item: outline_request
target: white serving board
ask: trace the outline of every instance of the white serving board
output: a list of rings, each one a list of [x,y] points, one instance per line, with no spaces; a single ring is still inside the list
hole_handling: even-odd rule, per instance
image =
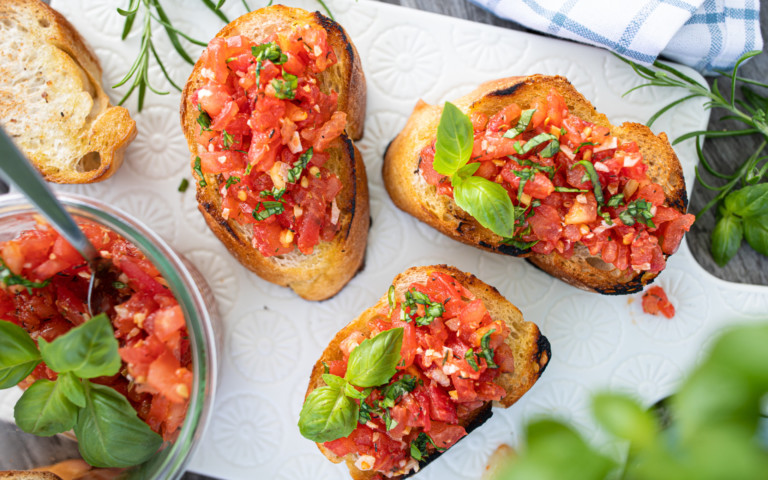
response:
[[[143,112],[137,113],[135,94],[127,104],[137,122],[139,135],[129,148],[122,168],[109,180],[99,184],[56,188],[102,198],[143,220],[199,267],[215,292],[224,320],[220,353],[221,379],[211,424],[190,465],[191,470],[227,479],[348,479],[345,466],[330,464],[311,442],[300,436],[296,425],[311,367],[335,332],[383,295],[396,273],[416,264],[448,263],[475,274],[498,289],[540,327],[552,344],[553,358],[542,378],[513,408],[500,410],[485,424],[418,475],[418,479],[479,478],[490,453],[501,443],[515,444],[521,436],[523,422],[540,413],[562,416],[599,443],[602,439],[589,414],[589,392],[606,387],[628,392],[649,404],[673,391],[680,378],[699,358],[717,330],[736,322],[753,320],[768,312],[768,288],[725,283],[700,268],[684,243],[657,280],[678,310],[673,320],[643,314],[639,296],[606,297],[577,290],[538,271],[524,261],[492,254],[452,241],[395,208],[384,190],[380,173],[384,148],[400,129],[419,97],[431,103],[456,98],[481,82],[505,76],[539,73],[564,75],[615,124],[625,120],[643,122],[660,107],[685,93],[668,89],[642,90],[622,98],[622,93],[641,82],[631,69],[607,52],[596,48],[364,0],[325,0],[358,48],[369,85],[365,138],[359,143],[370,181],[372,222],[365,267],[336,298],[318,303],[304,301],[288,290],[263,281],[238,264],[206,227],[195,205],[193,185],[183,194],[176,190],[183,178],[191,179],[187,148],[178,121],[179,92],[162,97],[148,93]],[[128,40],[120,41],[123,19],[114,12],[127,1],[54,0],[53,4],[86,38],[102,62],[105,86],[116,84],[133,61],[139,47],[138,19]],[[192,0],[162,1],[175,26],[202,40],[209,39],[224,25],[200,3]],[[707,126],[708,114],[699,102],[689,102],[666,114],[654,127],[672,137]],[[160,26],[155,24],[155,46],[176,82],[182,85],[192,68],[176,55]],[[696,156],[691,141],[677,147],[690,192]],[[229,0],[224,8],[231,20],[244,12],[241,1]],[[171,89],[156,66],[149,71],[154,86]],[[315,10],[319,4],[306,0],[287,3]],[[126,87],[109,92],[112,99],[120,99]],[[249,0],[252,7],[267,1]],[[194,58],[202,50],[193,46]]]

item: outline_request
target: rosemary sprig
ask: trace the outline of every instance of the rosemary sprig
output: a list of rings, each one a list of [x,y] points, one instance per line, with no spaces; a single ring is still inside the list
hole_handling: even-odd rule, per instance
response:
[[[173,26],[161,5],[160,0],[129,0],[129,6],[125,9],[117,8],[117,13],[126,18],[121,37],[124,41],[132,29],[140,8],[143,12],[143,20],[141,42],[139,53],[125,76],[116,84],[111,87],[116,89],[132,80],[130,88],[117,104],[122,105],[138,88],[138,112],[142,110],[146,91],[149,90],[159,95],[166,95],[170,92],[157,90],[150,83],[148,75],[150,60],[154,59],[164,76],[176,90],[181,91],[181,87],[171,78],[166,68],[155,49],[152,38],[152,20],[158,22],[164,29],[176,52],[189,64],[194,65],[195,61],[181,44],[180,38],[184,38],[193,44],[205,47],[207,43],[196,40]],[[221,9],[227,0],[199,0],[225,23],[231,22]],[[323,0],[316,0],[330,18],[335,20],[333,14]],[[251,9],[246,0],[240,0],[248,13]],[[270,0],[268,5],[273,4]]]
[[[728,113],[719,120],[734,120],[743,124],[745,128],[737,129],[699,130],[683,134],[673,141],[672,146],[690,138],[696,138],[696,150],[699,163],[696,167],[696,178],[702,186],[718,193],[696,214],[697,218],[718,204],[718,222],[712,235],[712,251],[716,261],[722,266],[736,253],[741,242],[742,224],[746,225],[745,238],[758,252],[768,255],[768,231],[749,230],[749,226],[768,216],[768,201],[762,200],[762,193],[767,185],[760,182],[768,178],[768,156],[765,151],[768,146],[768,97],[759,94],[752,87],[768,88],[768,84],[738,76],[738,70],[743,62],[761,53],[761,51],[751,51],[739,58],[731,72],[717,71],[723,76],[714,80],[711,90],[669,65],[656,61],[654,65],[655,69],[640,65],[619,57],[623,61],[631,66],[635,72],[648,82],[627,91],[625,95],[635,90],[651,86],[664,87],[676,87],[688,90],[690,94],[670,103],[651,116],[647,123],[649,127],[661,116],[674,107],[694,98],[704,98],[708,100],[703,106],[708,109],[723,109]],[[761,135],[762,142],[733,173],[725,173],[715,170],[707,159],[702,149],[702,139],[741,136],[746,135]],[[715,178],[720,185],[712,185],[703,178],[702,169]],[[737,83],[741,83],[742,100],[737,95]],[[749,207],[745,207],[743,198],[750,198]],[[727,83],[725,94],[721,89],[720,83]],[[742,206],[734,207],[737,203]]]

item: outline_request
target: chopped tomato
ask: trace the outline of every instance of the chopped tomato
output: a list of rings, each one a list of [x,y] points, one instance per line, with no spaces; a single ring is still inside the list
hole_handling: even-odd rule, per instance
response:
[[[478,113],[471,114],[474,135],[471,161],[481,163],[474,175],[502,184],[518,213],[513,239],[521,243],[530,243],[531,252],[542,254],[556,253],[568,259],[580,242],[592,253],[621,270],[657,272],[664,268],[666,256],[677,250],[685,232],[689,230],[694,218],[678,206],[664,205],[667,201],[663,187],[649,179],[648,167],[636,142],[624,142],[613,136],[608,128],[582,119],[571,113],[563,97],[554,89],[533,105],[535,111],[525,129],[507,137],[521,117],[521,106],[514,104],[506,105],[491,117]],[[420,153],[419,170],[427,183],[436,186],[437,194],[453,196],[451,179],[434,171],[435,143],[423,147]]]
[[[403,328],[402,360],[397,366],[398,372],[389,380],[389,385],[411,378],[413,383],[409,390],[398,394],[396,398],[387,397],[391,404],[383,404],[385,385],[374,388],[364,402],[370,407],[371,417],[366,423],[358,425],[348,437],[324,443],[325,447],[342,457],[348,454],[368,455],[374,458],[373,470],[388,476],[406,473],[403,469],[410,459],[410,443],[422,434],[428,435],[434,444],[427,447],[428,453],[451,446],[467,433],[460,424],[488,402],[501,399],[507,391],[495,381],[501,373],[514,371],[513,351],[504,343],[511,331],[502,320],[493,320],[483,302],[449,275],[434,271],[424,283],[412,283],[407,291],[425,294],[431,304],[443,304],[443,313],[427,322],[423,319],[427,311],[423,303],[404,305],[404,298],[399,298],[393,308],[385,308],[369,321],[370,337],[394,328]],[[360,332],[354,332],[341,341],[339,347],[344,359],[328,362],[329,372],[342,377],[346,371],[348,353],[366,337]],[[491,354],[496,365],[489,367],[485,355]],[[405,321],[401,320],[403,310],[411,317]],[[486,343],[480,340],[487,334],[489,339]]]
[[[642,301],[642,305],[644,312],[654,315],[662,314],[669,319],[673,318],[675,314],[675,307],[668,299],[666,294],[662,287],[658,286],[652,286],[643,294]]]
[[[97,383],[109,386],[127,398],[143,420],[167,440],[174,439],[185,416],[192,383],[191,359],[184,316],[180,307],[171,294],[157,270],[136,247],[111,230],[83,221],[80,226],[88,238],[105,258],[112,258],[114,267],[106,275],[114,276],[113,290],[107,289],[99,309],[109,315],[119,346],[118,352],[123,362],[121,372],[113,376],[91,379]],[[0,285],[0,316],[24,328],[35,338],[42,338],[50,342],[89,319],[86,302],[90,272],[82,257],[56,232],[41,224],[11,240],[0,243],[0,257],[17,274],[36,281],[47,282],[45,286],[18,290]],[[54,379],[56,374],[41,363],[20,386],[27,387],[36,379]]]
[[[222,217],[253,229],[254,246],[264,257],[290,253],[296,248],[304,254],[311,254],[319,241],[331,241],[339,230],[339,210],[334,201],[342,188],[339,178],[323,166],[329,154],[325,152],[342,135],[346,126],[346,114],[338,110],[338,95],[336,91],[322,92],[318,84],[317,77],[337,61],[323,28],[298,28],[273,35],[263,44],[275,42],[281,51],[281,56],[272,60],[257,57],[253,52],[257,44],[244,35],[213,39],[203,53],[201,76],[206,80],[190,97],[189,109],[199,109],[200,132],[196,136],[202,172],[209,174],[222,174],[220,183],[238,177],[239,190],[223,196],[220,208]],[[264,200],[271,202],[272,210],[265,213]],[[245,188],[261,184],[262,188]]]

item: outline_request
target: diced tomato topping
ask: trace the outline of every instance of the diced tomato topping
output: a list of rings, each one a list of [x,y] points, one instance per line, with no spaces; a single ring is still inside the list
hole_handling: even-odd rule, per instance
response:
[[[511,139],[504,136],[519,123],[523,108],[516,104],[506,105],[491,117],[475,112],[470,115],[474,132],[473,148],[470,161],[481,163],[474,175],[502,184],[520,214],[513,239],[521,243],[530,243],[531,252],[542,254],[556,253],[566,258],[573,255],[575,246],[581,242],[590,252],[621,270],[659,272],[665,267],[665,256],[675,252],[695,217],[677,206],[665,205],[667,199],[663,187],[648,178],[648,167],[636,142],[623,142],[612,136],[609,129],[584,120],[571,113],[562,96],[554,89],[532,106],[535,110],[528,125]],[[436,186],[437,194],[453,196],[450,178],[434,171],[435,144],[423,148],[420,155],[419,170],[427,183]],[[536,137],[544,140],[526,152],[526,144]]]
[[[338,95],[336,91],[322,92],[316,77],[338,61],[323,28],[295,28],[290,31],[272,35],[259,45],[243,35],[213,39],[203,53],[201,76],[207,81],[190,96],[188,108],[199,111],[200,132],[196,134],[201,170],[205,174],[222,176],[218,186],[222,193],[221,213],[223,217],[253,229],[254,246],[264,256],[284,255],[296,249],[310,255],[319,242],[332,240],[340,228],[338,207],[334,202],[343,186],[336,175],[323,166],[329,156],[327,152],[345,131],[347,114],[338,110]],[[265,45],[280,50],[280,58],[268,59],[255,56],[252,49]],[[235,177],[239,179],[234,191],[228,181]],[[271,211],[263,205],[270,201]]]
[[[157,270],[136,247],[115,233],[96,224],[82,222],[80,226],[88,238],[105,258],[111,258],[114,266],[106,275],[114,277],[114,290],[107,289],[99,309],[110,317],[119,346],[118,352],[124,364],[120,374],[110,377],[99,377],[93,381],[113,388],[127,398],[143,420],[167,440],[174,440],[185,416],[192,383],[191,356],[183,312]],[[23,232],[15,239],[0,243],[0,256],[14,273],[31,280],[48,283],[44,286],[28,289],[0,284],[0,316],[26,329],[33,338],[42,338],[50,342],[89,319],[86,302],[90,272],[82,257],[57,233],[46,225],[40,224],[33,229]],[[20,386],[27,387],[37,378],[54,379],[56,374],[41,363]]]
[[[484,303],[451,276],[440,272],[433,272],[425,283],[412,283],[407,290],[425,294],[431,304],[443,305],[443,314],[422,325],[417,319],[426,315],[425,305],[406,306],[401,297],[393,308],[382,311],[369,321],[370,337],[394,328],[403,328],[402,360],[397,366],[398,373],[390,380],[390,384],[410,378],[414,381],[413,389],[398,396],[389,407],[381,407],[384,386],[376,387],[364,401],[373,412],[370,421],[358,425],[350,436],[325,443],[325,447],[342,457],[349,454],[368,455],[374,458],[373,470],[385,475],[407,473],[410,458],[410,443],[422,434],[428,435],[437,448],[448,448],[467,433],[461,424],[474,412],[488,402],[501,399],[507,391],[495,381],[500,374],[514,372],[513,350],[504,342],[511,332],[503,321],[492,319]],[[341,341],[339,346],[343,359],[329,362],[328,367],[331,374],[343,376],[346,371],[349,354],[366,336],[356,331]],[[490,369],[485,357],[490,352],[496,366]],[[413,317],[407,321],[400,320],[403,310]],[[431,442],[427,448],[430,453],[436,451]]]
[[[666,294],[662,287],[658,286],[652,286],[642,295],[642,305],[644,312],[654,315],[662,314],[669,319],[673,318],[675,314],[675,307],[668,299]]]

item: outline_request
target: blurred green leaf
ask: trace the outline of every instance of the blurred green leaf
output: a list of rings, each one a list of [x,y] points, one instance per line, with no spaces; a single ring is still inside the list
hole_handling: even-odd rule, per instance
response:
[[[593,396],[593,413],[599,424],[616,437],[630,441],[633,448],[642,448],[650,446],[656,439],[656,433],[658,429],[655,418],[634,400],[624,395],[608,393],[603,393]]]

